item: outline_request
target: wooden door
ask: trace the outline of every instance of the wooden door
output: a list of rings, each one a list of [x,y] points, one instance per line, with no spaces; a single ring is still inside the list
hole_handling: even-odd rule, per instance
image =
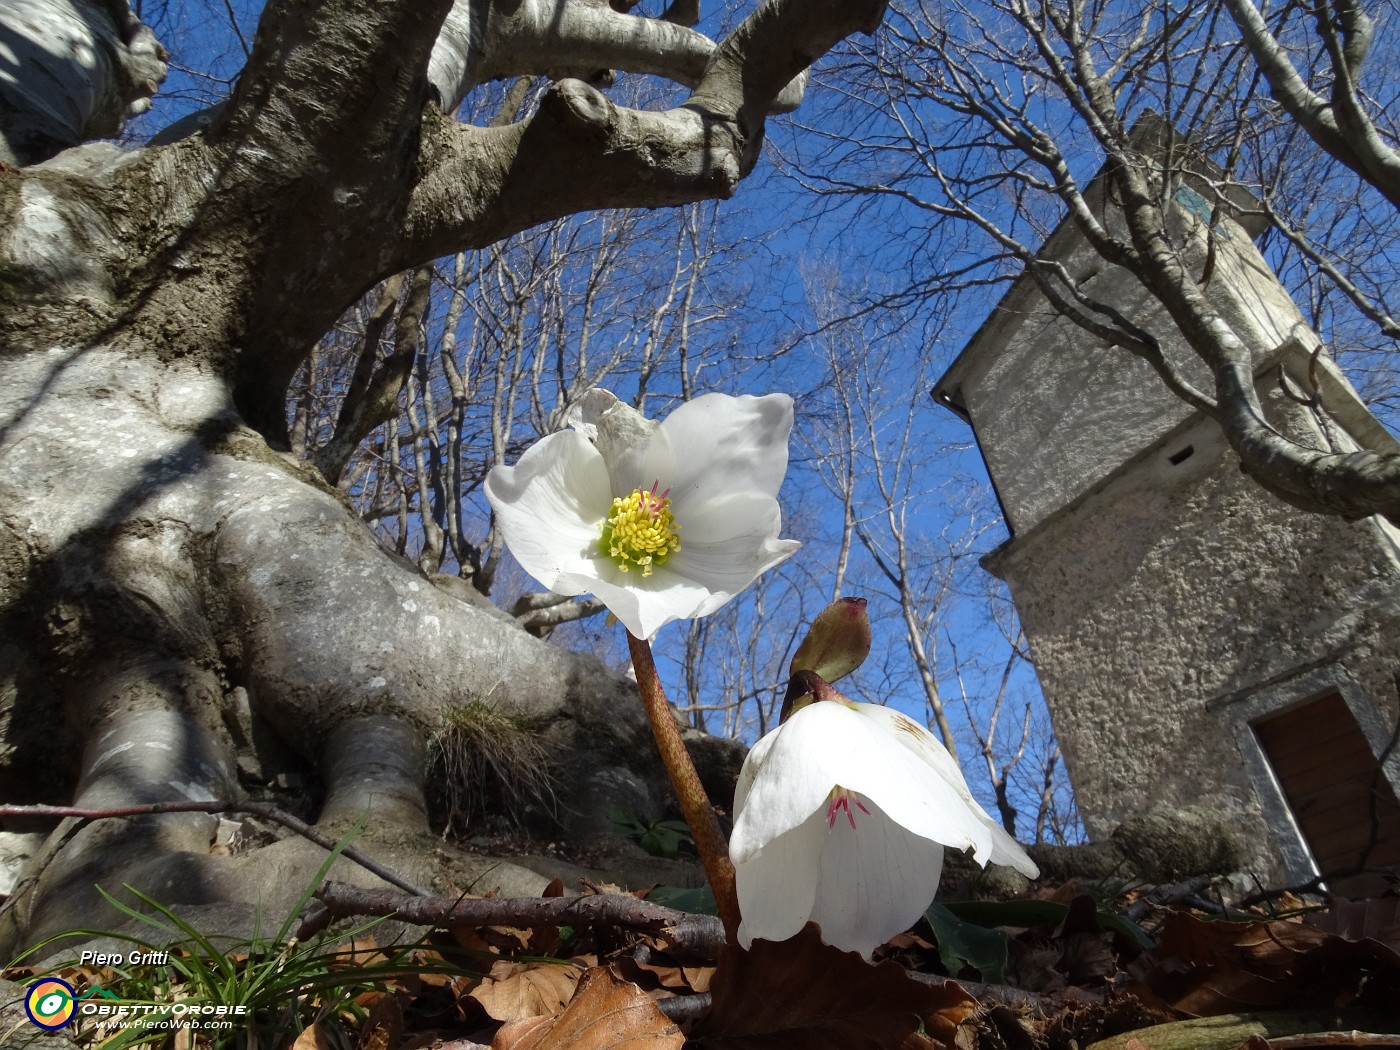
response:
[[[1318,867],[1323,874],[1352,871],[1359,867],[1400,870],[1400,804],[1354,717],[1339,693],[1333,693],[1257,722],[1253,727]],[[1391,882],[1382,875],[1371,873],[1329,878],[1330,891],[1353,898],[1382,894]]]

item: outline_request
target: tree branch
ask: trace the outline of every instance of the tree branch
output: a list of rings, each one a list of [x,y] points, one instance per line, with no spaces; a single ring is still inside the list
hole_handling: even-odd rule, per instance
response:
[[[659,207],[730,195],[757,160],[765,116],[785,84],[847,34],[876,25],[886,0],[769,0],[718,47],[690,100],[675,109],[659,113],[618,107],[582,81],[564,80],[547,93],[538,111],[525,122],[498,129],[464,127],[428,110],[425,115],[419,164],[422,175],[410,201],[398,263],[402,268],[467,247],[478,247],[559,216],[590,209],[627,206]]]
[[[406,300],[400,306],[398,298],[404,283],[404,274],[395,274],[385,283],[381,302],[366,325],[360,356],[338,416],[334,433],[327,443],[313,455],[313,461],[332,485],[339,484],[346,465],[362,441],[376,428],[396,415],[400,396],[417,353],[420,326],[427,312],[434,270],[430,264],[413,271]],[[379,357],[379,341],[390,319],[395,320],[394,350],[383,361]]]
[[[1333,60],[1334,88],[1331,102],[1312,91],[1294,67],[1284,47],[1269,30],[1262,14],[1251,0],[1223,0],[1226,7],[1269,84],[1271,95],[1320,147],[1373,186],[1394,206],[1400,207],[1400,156],[1385,143],[1356,96],[1353,75],[1365,48],[1358,53],[1339,41],[1327,49]],[[1337,6],[1345,24],[1359,27],[1363,24],[1355,15],[1363,12],[1348,0],[1343,0]],[[1318,18],[1319,30],[1330,37],[1325,4]]]
[[[662,934],[676,953],[686,956],[713,958],[724,944],[724,930],[718,918],[677,911],[630,896],[612,894],[572,897],[536,898],[444,898],[404,895],[390,891],[361,889],[338,881],[327,881],[314,895],[328,907],[331,918],[392,915],[409,924],[450,928],[498,925],[529,927],[572,925],[605,925]]]
[[[606,609],[604,603],[594,597],[578,601],[568,600],[548,605],[522,609],[523,596],[511,611],[523,628],[536,637],[547,637],[555,627],[596,615]]]
[[[1363,450],[1341,453],[1312,450],[1282,435],[1266,418],[1255,386],[1253,354],[1207,297],[1162,233],[1167,223],[1142,169],[1129,164],[1115,168],[1116,183],[1123,197],[1121,208],[1142,263],[1138,276],[1165,308],[1190,346],[1211,368],[1216,384],[1216,409],[1212,414],[1249,475],[1275,495],[1304,510],[1333,514],[1352,520],[1378,513],[1400,522],[1400,455]]]

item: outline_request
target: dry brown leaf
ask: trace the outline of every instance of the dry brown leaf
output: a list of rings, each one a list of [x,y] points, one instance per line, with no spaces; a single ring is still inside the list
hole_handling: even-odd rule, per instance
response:
[[[910,948],[917,948],[923,950],[934,950],[935,945],[916,933],[912,932],[906,932],[897,935],[886,942],[887,946],[897,951]]]
[[[380,950],[376,940],[368,933],[340,945],[329,959],[328,968],[333,970],[364,967],[385,961],[386,957]]]
[[[541,926],[534,929],[530,937],[528,948],[530,954],[540,956],[555,956],[561,953],[563,942],[559,928],[555,926]],[[564,896],[564,884],[562,879],[555,877],[541,893],[541,898],[556,898]]]
[[[527,950],[533,930],[514,926],[497,925],[481,927],[480,932],[485,941],[495,950],[507,954]]]
[[[1349,941],[1309,924],[1283,920],[1236,922],[1203,919],[1175,910],[1166,914],[1159,945],[1143,959],[1147,967],[1135,967],[1148,991],[1188,1015],[1207,1016],[1276,1007],[1374,1005],[1385,1008],[1400,994],[1400,956],[1376,940]]]
[[[756,941],[751,951],[725,950],[711,982],[713,1009],[692,1030],[692,1043],[707,1050],[851,1050],[858,1048],[914,1050],[951,1045],[958,1026],[977,1011],[977,1001],[954,981],[933,987],[911,978],[903,968],[890,960],[874,966],[854,954],[822,944],[817,927],[810,923],[795,937],[780,943]]]
[[[378,997],[369,1006],[369,1013],[361,1028],[357,1050],[397,1050],[403,1036],[404,1022],[402,1008],[393,994],[378,993]]]
[[[1305,916],[1304,922],[1352,941],[1374,940],[1400,954],[1400,898],[1371,899],[1362,901],[1352,901],[1341,898],[1332,898],[1326,911]]]
[[[1101,985],[1114,978],[1119,971],[1118,960],[1112,945],[1112,935],[1108,933],[1090,933],[1076,932],[1058,938],[1062,949],[1055,967],[1065,974],[1067,981],[1073,985]]]
[[[634,985],[618,981],[603,968],[592,968],[584,975],[574,998],[559,1017],[538,1017],[507,1024],[499,1030],[491,1045],[492,1050],[681,1050],[685,1040],[678,1027],[663,1015],[652,1000]]]
[[[441,967],[445,968],[452,963],[437,951],[421,951],[415,956],[424,967],[416,976],[417,981],[423,986],[431,988],[443,988],[464,992],[473,980],[465,975],[436,971],[427,968],[432,967]]]
[[[333,1050],[335,1045],[322,1021],[315,1021],[301,1032],[291,1045],[290,1050]]]
[[[663,989],[674,992],[707,992],[714,967],[685,967],[637,961],[629,956],[621,956],[611,962],[608,967],[618,978],[635,984],[649,992]]]
[[[552,1017],[561,1013],[574,995],[583,971],[572,965],[561,963],[515,963],[503,960],[495,963],[487,977],[467,995],[477,1000],[492,1018],[499,1021],[512,1022],[540,1016]]]
[[[480,954],[493,954],[494,950],[477,929],[471,927],[453,926],[447,929],[448,934],[457,946],[469,952]]]
[[[694,993],[705,993],[709,991],[715,970],[714,966],[705,966],[701,967],[683,967],[682,972],[687,983]]]

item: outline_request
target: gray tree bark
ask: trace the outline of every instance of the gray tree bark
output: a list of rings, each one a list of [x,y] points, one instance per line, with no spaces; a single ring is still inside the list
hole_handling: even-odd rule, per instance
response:
[[[165,51],[124,0],[8,0],[0,25],[0,162],[29,165],[88,139],[118,136],[127,118],[148,110],[151,98],[166,75]]]
[[[491,129],[456,124],[431,101],[427,70],[450,0],[274,0],[267,5],[249,61],[223,115],[201,135],[147,150],[89,142],[28,168],[0,167],[0,725],[5,743],[0,784],[10,800],[108,806],[237,796],[239,763],[258,760],[259,741],[272,736],[320,773],[325,794],[318,821],[333,834],[368,814],[359,845],[382,851],[420,885],[460,877],[433,865],[422,786],[424,740],[450,708],[475,701],[527,718],[549,717],[597,757],[636,754],[641,723],[633,689],[590,660],[549,647],[494,610],[460,600],[384,550],[315,468],[287,453],[286,384],[317,340],[349,305],[382,278],[577,210],[630,205],[661,206],[732,194],[756,161],[765,117],[788,82],[847,33],[875,27],[883,0],[770,0],[692,69],[695,90],[684,107],[660,113],[623,109],[583,82],[561,81],[525,121]],[[209,855],[210,817],[182,814],[57,829],[11,921],[12,944],[104,918],[95,886],[134,885],[169,903],[258,902],[272,912],[304,886],[321,855],[299,843],[278,843],[238,862]]]

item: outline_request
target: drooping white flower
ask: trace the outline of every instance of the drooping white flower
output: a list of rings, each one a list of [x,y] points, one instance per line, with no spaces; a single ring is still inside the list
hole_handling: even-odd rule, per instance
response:
[[[843,700],[810,703],[756,743],[743,766],[736,793],[736,821],[730,843],[742,920],[738,938],[746,949],[756,937],[779,942],[797,934],[808,920],[819,923],[826,943],[870,957],[873,949],[914,924],[932,900],[939,882],[944,848],[973,851],[976,860],[1009,865],[1033,879],[1039,871],[1023,849],[975,802],[953,758],[923,725],[886,707]]]
[[[761,397],[708,394],[683,404],[658,425],[602,389],[593,389],[576,402],[565,417],[571,429],[548,435],[526,450],[514,466],[492,468],[484,488],[510,550],[528,573],[553,592],[570,595],[594,593],[637,638],[650,638],[665,622],[711,614],[798,548],[798,542],[778,539],[781,516],[776,496],[786,469],[793,410],[791,398],[780,393]]]

